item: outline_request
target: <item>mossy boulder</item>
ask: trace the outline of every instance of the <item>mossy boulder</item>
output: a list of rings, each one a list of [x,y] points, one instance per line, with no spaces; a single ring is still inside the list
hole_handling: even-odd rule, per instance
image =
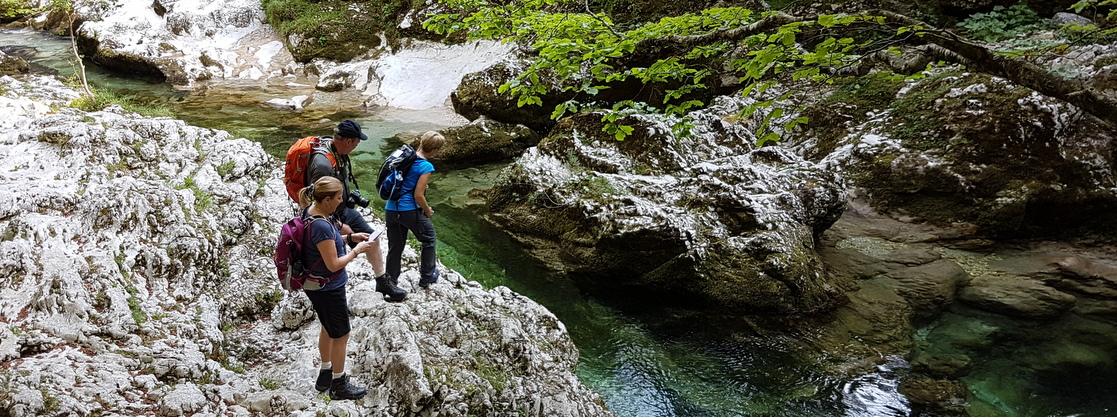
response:
[[[532,105],[518,106],[517,99],[508,94],[498,92],[501,85],[512,80],[526,67],[527,63],[519,60],[507,60],[478,72],[467,74],[450,97],[455,111],[471,120],[484,116],[500,122],[522,124],[536,130],[543,130],[553,125],[550,115],[554,106],[573,96],[555,91],[542,97],[543,105]]]
[[[419,26],[418,22],[401,25],[404,21],[418,19],[412,16],[425,6],[425,2],[417,0],[355,1],[330,0],[318,1],[295,0],[263,0],[262,4],[268,21],[281,35],[294,58],[300,62],[308,62],[316,58],[345,62],[380,48],[398,48],[405,29]]]
[[[522,154],[524,150],[537,144],[540,139],[538,134],[524,125],[507,124],[482,117],[466,125],[443,129],[439,131],[447,140],[446,144],[432,160],[439,166],[462,167],[501,161],[508,161]],[[417,133],[408,132],[396,135],[396,141],[410,143],[417,139]]]
[[[1114,146],[1117,133],[1105,123],[1073,107],[995,77],[948,70],[899,88],[885,79],[866,78],[861,85],[872,86],[870,96],[848,101],[856,110],[838,120],[847,124],[829,126],[806,154],[846,168],[854,184],[865,189],[872,202],[879,207],[938,223],[964,222],[978,226],[981,233],[996,236],[1025,236],[1063,232],[1069,230],[1103,232],[1117,223],[1117,150]],[[890,100],[885,99],[893,89],[898,93]]]
[[[635,115],[622,121],[635,127],[633,134],[621,142],[602,132],[601,114],[583,114],[561,120],[545,139],[505,170],[488,196],[489,219],[507,230],[545,264],[564,270],[603,292],[659,297],[670,295],[672,301],[740,311],[787,313],[826,311],[843,302],[843,287],[824,274],[815,246],[815,237],[831,225],[844,211],[845,199],[839,176],[773,146],[756,149],[748,126],[724,119],[743,107],[745,100],[722,97],[708,109],[690,115],[697,122],[693,136],[675,137],[668,122],[651,115]]]
[[[20,57],[9,55],[2,51],[0,51],[0,75],[9,75],[24,74],[30,72],[30,67],[27,61]]]
[[[0,24],[4,24],[13,22],[35,14],[38,11],[36,5],[26,0],[0,0]]]

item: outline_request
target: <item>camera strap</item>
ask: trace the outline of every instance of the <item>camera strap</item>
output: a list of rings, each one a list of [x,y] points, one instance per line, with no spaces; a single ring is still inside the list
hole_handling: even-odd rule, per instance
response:
[[[345,155],[335,154],[338,160],[339,164],[338,170],[345,170],[347,175],[345,181],[350,182],[354,190],[359,192],[360,190],[359,185],[355,176],[353,173],[353,168],[349,156]]]

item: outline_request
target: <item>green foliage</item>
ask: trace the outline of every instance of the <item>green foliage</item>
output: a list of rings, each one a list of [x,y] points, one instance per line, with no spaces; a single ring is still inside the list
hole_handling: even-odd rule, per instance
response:
[[[1070,7],[1076,13],[1082,13],[1085,11],[1092,12],[1092,14],[1098,14],[1105,13],[1105,18],[1110,21],[1109,24],[1117,24],[1117,0],[1080,0]]]
[[[166,105],[142,102],[134,96],[121,93],[111,89],[91,86],[94,96],[83,95],[71,101],[68,106],[88,112],[100,111],[109,106],[116,104],[128,111],[151,117],[174,117],[174,113]]]
[[[73,6],[71,0],[51,0],[47,6],[48,10],[66,13],[73,12]]]
[[[43,415],[50,415],[59,411],[60,406],[60,402],[58,398],[45,388],[41,387],[40,392],[43,402]]]
[[[283,299],[284,293],[279,290],[274,290],[269,292],[259,293],[255,295],[255,300],[260,312],[270,313],[278,304]]]
[[[139,302],[136,289],[129,285],[126,289],[129,295],[127,302],[133,318],[137,326],[141,326],[147,321],[147,316]]]
[[[201,212],[203,211],[212,205],[212,195],[207,192],[196,185],[194,178],[189,176],[184,179],[184,183],[180,186],[176,186],[176,190],[184,190],[189,189],[194,194],[195,198],[194,204],[196,212]]]
[[[36,12],[36,8],[31,4],[25,0],[0,0],[0,21],[9,21],[18,19],[32,14]]]
[[[232,172],[236,165],[235,162],[230,160],[223,163],[216,168],[219,175],[224,178],[228,176]]]
[[[268,378],[260,378],[259,381],[260,386],[267,390],[275,390],[280,387],[280,383],[274,379]]]
[[[668,116],[677,135],[685,135],[691,128],[687,113],[702,108],[715,93],[719,77],[735,76],[746,86],[744,94],[763,93],[778,79],[829,81],[828,70],[850,65],[862,57],[857,52],[887,45],[894,37],[913,36],[925,28],[889,28],[881,16],[839,14],[818,16],[817,20],[794,21],[741,40],[729,41],[706,35],[724,33],[775,15],[771,12],[759,13],[740,7],[716,7],[650,22],[621,31],[605,16],[586,13],[551,13],[566,0],[534,0],[499,6],[482,0],[440,0],[450,11],[425,20],[423,28],[441,34],[467,33],[472,39],[496,39],[530,45],[538,56],[512,80],[500,86],[498,92],[516,97],[518,106],[543,106],[545,94],[558,90],[573,98],[555,105],[551,117],[556,120],[573,112],[602,111],[603,131],[620,141],[632,133],[632,128],[620,122],[631,113],[656,113]],[[763,144],[780,138],[769,125],[778,120],[787,132],[806,122],[801,118],[780,119],[786,111],[765,112],[757,135]],[[857,25],[869,27],[860,39],[838,36],[837,29]],[[762,109],[779,105],[779,97],[762,101],[744,112],[750,115]],[[809,29],[818,41],[804,51],[799,35]],[[609,101],[601,101],[604,91],[632,83],[642,87],[609,94]],[[703,37],[709,41],[680,44],[675,37]]]
[[[959,27],[963,28],[968,36],[986,42],[996,42],[1017,37],[1042,30],[1053,28],[1047,20],[1042,18],[1033,10],[1025,4],[1021,3],[1017,5],[1006,8],[1002,6],[996,6],[992,11],[985,13],[978,13],[971,16],[959,23]]]

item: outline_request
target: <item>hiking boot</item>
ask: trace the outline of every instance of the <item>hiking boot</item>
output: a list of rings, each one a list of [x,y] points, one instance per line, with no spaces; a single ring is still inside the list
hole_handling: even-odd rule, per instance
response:
[[[327,391],[330,387],[332,378],[332,369],[320,369],[319,374],[316,380],[315,385],[315,389],[319,392],[323,392]]]
[[[386,299],[390,302],[401,302],[406,298],[407,292],[393,284],[387,273],[376,278],[376,285],[375,290],[385,295]]]
[[[420,279],[419,282],[419,286],[424,289],[429,289],[430,286],[437,282],[437,279],[429,280],[424,279]]]
[[[354,385],[349,382],[349,377],[347,374],[337,379],[332,379],[329,391],[330,398],[333,400],[354,400],[359,399],[365,396],[367,392],[366,388],[361,387]]]

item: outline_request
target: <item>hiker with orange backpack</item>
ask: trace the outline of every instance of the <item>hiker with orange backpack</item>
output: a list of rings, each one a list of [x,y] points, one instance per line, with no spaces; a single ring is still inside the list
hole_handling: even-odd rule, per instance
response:
[[[377,236],[355,206],[368,207],[369,201],[362,196],[353,173],[349,156],[357,147],[361,141],[367,140],[367,135],[362,133],[360,125],[351,120],[344,120],[335,127],[334,136],[309,137],[299,140],[288,150],[285,180],[289,196],[297,202],[299,190],[323,177],[328,176],[338,179],[343,187],[343,204],[338,205],[333,215],[342,225],[341,231],[344,240],[352,249],[359,243]],[[408,293],[397,286],[385,273],[384,259],[377,239],[365,254],[374,271],[376,284],[376,291],[384,294],[386,300],[393,302],[403,301]]]

